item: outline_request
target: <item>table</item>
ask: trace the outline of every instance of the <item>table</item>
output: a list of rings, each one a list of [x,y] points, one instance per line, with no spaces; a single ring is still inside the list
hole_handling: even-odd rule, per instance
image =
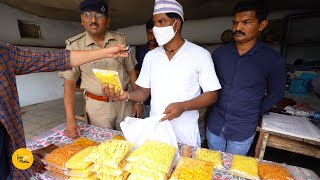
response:
[[[55,128],[52,129],[38,136],[36,136],[31,139],[27,140],[27,148],[32,151],[38,149],[45,147],[51,144],[61,145],[66,143],[70,143],[75,140],[67,138],[65,131],[66,124],[64,123]],[[111,138],[115,135],[122,135],[122,133],[118,131],[96,127],[91,125],[86,124],[83,122],[78,122],[78,123],[82,130],[82,137],[85,137],[94,141],[101,142]],[[218,180],[244,180],[246,179],[230,174],[228,171],[230,168],[232,160],[232,154],[222,153],[223,167],[224,165],[225,170],[214,170],[213,179]],[[320,178],[312,171],[304,168],[283,164],[290,172],[296,180],[320,180]],[[32,179],[41,180],[52,180],[56,179],[52,177],[46,173],[41,174],[37,173]]]
[[[285,131],[281,132],[277,130],[277,127],[275,127],[275,130],[264,129],[263,126],[259,127],[258,125],[257,130],[259,132],[259,136],[256,147],[255,152],[255,157],[261,159],[264,157],[265,150],[267,146],[280,149],[289,151],[306,155],[318,158],[320,158],[320,139],[315,139],[302,136],[299,136],[297,131],[297,135],[294,135],[294,133],[286,132]],[[283,129],[286,129],[285,124],[291,123],[286,120],[282,122],[283,124]],[[292,119],[298,120],[296,119],[300,117],[291,116],[286,116]],[[276,118],[281,117],[287,117],[284,115],[277,115]],[[298,128],[292,131],[296,131],[301,130]],[[301,118],[301,122],[305,119]],[[306,131],[309,129],[306,127],[308,129],[300,131]],[[275,121],[278,119],[274,119]],[[313,123],[307,122],[311,124]],[[296,124],[291,125],[292,126]],[[290,129],[290,125],[287,126],[289,126]],[[291,121],[294,122],[296,121]]]

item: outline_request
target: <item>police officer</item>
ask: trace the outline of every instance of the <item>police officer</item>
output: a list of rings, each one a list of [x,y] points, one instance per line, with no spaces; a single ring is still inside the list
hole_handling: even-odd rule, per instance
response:
[[[102,88],[100,83],[95,77],[92,71],[93,68],[117,71],[123,88],[124,90],[131,89],[136,89],[135,83],[137,76],[135,69],[134,69],[137,62],[133,56],[130,55],[126,58],[115,58],[117,59],[107,58],[98,61],[86,64],[68,71],[62,72],[59,73],[59,77],[64,78],[64,101],[67,121],[66,130],[68,137],[75,138],[80,135],[80,128],[77,124],[75,118],[75,113],[74,109],[75,105],[75,93],[76,83],[79,78],[81,78],[81,82],[80,87],[85,90],[86,110],[89,116],[91,124],[100,127],[120,130],[119,123],[127,116],[140,116],[142,111],[142,105],[138,103],[126,102],[109,102],[108,97],[103,96]],[[66,40],[67,47],[66,48],[70,50],[88,50],[109,47],[116,44],[125,44],[125,36],[119,33],[108,31],[110,19],[108,15],[108,6],[101,0],[85,0],[80,3],[81,17],[81,21],[86,31],[76,36]]]

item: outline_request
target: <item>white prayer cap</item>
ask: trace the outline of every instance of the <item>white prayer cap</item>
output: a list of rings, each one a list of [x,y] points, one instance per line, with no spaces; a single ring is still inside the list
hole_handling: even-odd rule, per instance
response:
[[[155,0],[154,10],[153,15],[163,13],[176,13],[180,15],[183,21],[184,21],[184,17],[183,8],[176,0]]]

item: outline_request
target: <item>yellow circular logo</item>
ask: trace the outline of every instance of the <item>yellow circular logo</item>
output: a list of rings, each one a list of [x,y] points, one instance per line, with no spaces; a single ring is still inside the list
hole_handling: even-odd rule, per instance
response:
[[[34,158],[32,152],[25,148],[20,148],[13,153],[12,157],[12,161],[15,167],[22,170],[28,169],[33,163]]]

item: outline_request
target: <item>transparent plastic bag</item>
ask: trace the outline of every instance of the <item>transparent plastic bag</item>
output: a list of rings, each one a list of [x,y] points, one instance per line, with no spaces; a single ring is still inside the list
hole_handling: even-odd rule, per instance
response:
[[[71,177],[80,177],[84,178],[89,177],[93,174],[93,165],[90,166],[86,169],[80,170],[74,169],[67,171],[66,170],[64,174]]]
[[[58,168],[62,170],[68,170],[65,166],[65,164],[71,157],[79,152],[85,148],[74,145],[68,144],[67,144],[54,150],[43,159],[42,162],[47,165],[49,165],[53,167]]]
[[[118,176],[114,176],[107,174],[102,173],[98,174],[97,175],[98,178],[102,180],[124,180],[128,178],[126,177],[128,177],[130,173],[128,172],[124,172],[124,173]]]
[[[286,168],[279,164],[266,162],[259,162],[258,166],[259,174],[261,180],[293,180],[293,178]]]
[[[212,162],[204,161],[192,158],[181,157],[178,162],[177,166],[172,174],[170,179],[173,180],[193,180],[198,179],[205,180],[205,179],[209,180],[212,178],[213,172],[213,164]]]
[[[99,143],[86,138],[81,137],[77,139],[72,143],[70,144],[75,145],[82,147],[97,146]]]
[[[145,167],[141,166],[140,165],[135,163],[130,163],[130,162],[125,166],[125,170],[137,176],[136,178],[140,177],[142,178],[149,179],[153,179],[162,180],[167,179],[168,175],[164,172],[154,169],[149,169]],[[131,178],[133,178],[132,176]]]
[[[113,86],[115,93],[119,90],[121,95],[123,94],[123,90],[122,87],[118,74],[119,73],[115,71],[105,70],[97,69],[93,69],[93,72],[94,74],[102,85],[105,84],[107,84]]]
[[[231,166],[230,170],[231,174],[241,177],[255,180],[259,180],[258,169],[258,163],[257,159],[250,157],[243,156],[239,155],[233,155],[232,163]]]
[[[166,143],[155,141],[146,141],[140,146],[132,153],[129,156],[126,160],[133,163],[137,164],[148,169],[152,169],[161,171],[170,174],[169,171],[171,171],[173,163],[177,153],[177,148]]]
[[[98,174],[107,174],[113,176],[119,176],[123,174],[124,172],[124,168],[126,164],[127,164],[125,160],[121,162],[118,166],[119,166],[118,168],[114,168],[98,164],[94,164],[94,166],[93,171],[97,173]]]
[[[132,146],[134,145],[130,142],[122,140],[106,140],[106,141],[102,143],[89,154],[87,158],[85,158],[84,162],[91,162],[110,167],[114,168],[118,168],[119,167],[119,163],[124,160],[124,159],[131,150]]]
[[[216,169],[224,169],[222,162],[222,157],[220,152],[207,149],[201,148],[200,148],[196,150],[195,154],[195,158],[200,160],[212,162],[213,164],[213,168]]]
[[[91,146],[84,149],[70,158],[66,163],[65,166],[66,168],[73,169],[82,170],[87,168],[93,163],[89,162],[85,162],[84,159],[98,146]]]

